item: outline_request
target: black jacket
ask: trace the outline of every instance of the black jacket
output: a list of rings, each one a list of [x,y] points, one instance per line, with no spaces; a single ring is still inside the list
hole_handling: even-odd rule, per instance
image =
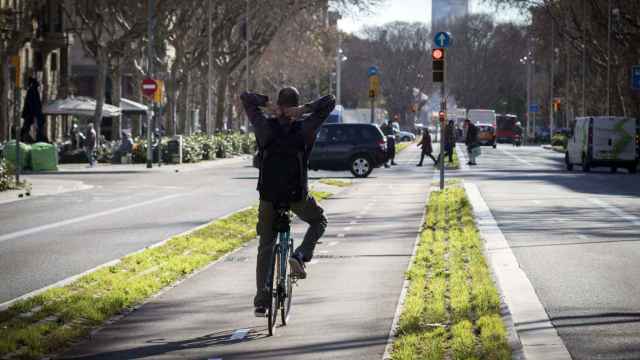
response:
[[[274,117],[269,117],[265,115],[261,108],[265,106],[269,100],[267,96],[259,94],[245,92],[241,96],[242,102],[248,117],[254,129],[257,143],[260,148],[268,147],[274,140],[278,133],[288,133],[293,130],[298,131],[304,144],[302,173],[303,179],[304,192],[306,192],[308,187],[308,178],[307,173],[309,156],[313,148],[316,138],[317,131],[328,117],[335,106],[335,98],[331,95],[325,96],[313,102],[304,105],[307,109],[307,114],[301,120],[297,120],[294,125],[289,125],[287,120]],[[260,198],[264,198],[263,193]]]

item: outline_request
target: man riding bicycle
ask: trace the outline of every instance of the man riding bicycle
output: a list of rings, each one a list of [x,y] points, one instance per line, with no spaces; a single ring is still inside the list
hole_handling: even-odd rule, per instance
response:
[[[326,230],[327,220],[323,210],[309,194],[307,173],[309,156],[315,142],[317,131],[335,107],[335,98],[331,95],[325,96],[313,102],[299,106],[299,93],[295,87],[286,87],[279,91],[277,103],[272,105],[267,96],[245,92],[240,96],[248,117],[254,129],[261,157],[259,178],[257,187],[260,197],[257,230],[259,241],[256,272],[257,293],[254,299],[255,313],[256,317],[265,317],[270,299],[266,287],[276,240],[276,233],[272,227],[277,213],[276,208],[284,205],[289,207],[299,218],[308,223],[309,227],[301,244],[295,251],[289,262],[293,276],[302,279],[306,277],[305,263],[312,259],[316,243]],[[263,108],[274,116],[266,117]]]

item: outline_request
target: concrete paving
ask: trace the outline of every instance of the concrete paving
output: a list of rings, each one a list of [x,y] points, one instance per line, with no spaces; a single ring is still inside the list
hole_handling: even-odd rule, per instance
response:
[[[376,170],[371,178],[359,180],[333,198],[323,203],[330,221],[328,229],[316,251],[316,256],[308,268],[309,278],[301,282],[294,290],[293,306],[289,325],[278,328],[274,337],[267,337],[266,320],[253,318],[252,298],[254,294],[256,245],[255,241],[234,254],[151,301],[129,316],[97,333],[94,337],[66,354],[63,358],[86,359],[121,359],[126,358],[183,359],[371,359],[382,358],[408,264],[418,231],[433,173],[431,167],[417,168],[417,149],[413,146],[399,156],[399,166],[386,170]],[[294,233],[299,240],[306,226],[296,223]]]

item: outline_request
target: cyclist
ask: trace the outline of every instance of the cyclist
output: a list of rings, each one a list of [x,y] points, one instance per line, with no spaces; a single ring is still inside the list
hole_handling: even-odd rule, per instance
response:
[[[279,91],[277,103],[272,105],[267,96],[245,92],[240,96],[248,117],[254,129],[261,156],[260,171],[257,189],[260,196],[257,231],[259,239],[256,274],[257,293],[254,299],[255,314],[258,318],[266,316],[269,297],[266,287],[267,278],[273,256],[276,234],[273,229],[273,224],[276,214],[276,206],[280,204],[288,204],[290,208],[299,218],[308,223],[309,227],[301,244],[295,251],[289,261],[292,275],[302,279],[306,277],[305,263],[311,260],[316,243],[326,230],[327,220],[323,210],[309,194],[307,172],[309,156],[315,142],[317,131],[333,110],[335,106],[335,98],[331,95],[325,96],[313,102],[299,106],[299,91],[293,87],[285,87]],[[266,116],[263,109],[267,110],[273,116]]]

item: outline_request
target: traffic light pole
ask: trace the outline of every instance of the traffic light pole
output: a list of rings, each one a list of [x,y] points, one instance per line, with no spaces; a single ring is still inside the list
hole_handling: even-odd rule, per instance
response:
[[[445,64],[445,71],[443,71],[443,80],[441,83],[441,110],[444,114],[443,120],[439,119],[441,122],[440,149],[439,162],[440,168],[440,190],[444,190],[445,184],[445,158],[444,153],[445,149],[446,121],[446,105],[445,90],[446,68]]]

